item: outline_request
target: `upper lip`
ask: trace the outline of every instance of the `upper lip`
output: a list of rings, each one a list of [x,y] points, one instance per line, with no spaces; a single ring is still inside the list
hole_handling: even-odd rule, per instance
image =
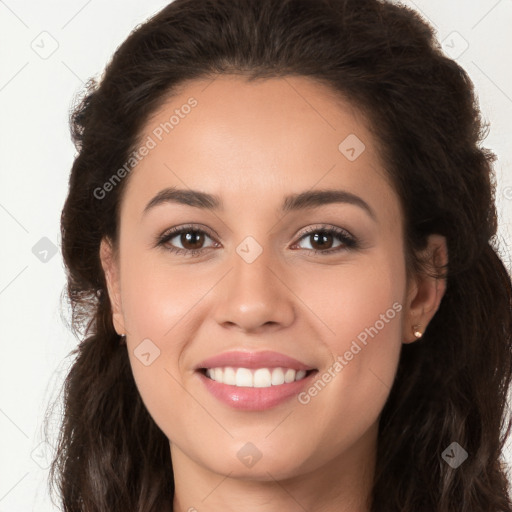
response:
[[[313,370],[314,368],[286,355],[277,352],[271,351],[248,352],[244,351],[232,351],[222,353],[204,360],[196,366],[195,370],[222,367],[239,367],[251,369],[262,368],[273,368],[278,367],[289,368],[297,370]]]

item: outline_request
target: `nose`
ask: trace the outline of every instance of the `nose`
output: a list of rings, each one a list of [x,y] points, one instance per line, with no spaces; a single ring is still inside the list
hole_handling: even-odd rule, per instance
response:
[[[217,288],[216,306],[214,314],[216,322],[223,327],[254,333],[284,328],[293,323],[295,316],[295,297],[286,278],[286,273],[281,267],[281,263],[270,254],[270,250],[265,249],[254,261],[246,260],[235,251],[230,261],[231,269]]]

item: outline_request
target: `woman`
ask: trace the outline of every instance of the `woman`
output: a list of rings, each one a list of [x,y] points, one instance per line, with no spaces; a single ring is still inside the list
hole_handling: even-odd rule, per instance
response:
[[[408,8],[374,0],[177,0],[134,31],[116,52],[99,84],[91,80],[87,94],[72,116],[72,130],[78,153],[71,172],[69,193],[62,215],[62,244],[75,329],[84,333],[65,386],[65,412],[57,455],[51,471],[66,511],[273,510],[405,512],[512,511],[501,453],[511,425],[505,406],[511,375],[511,281],[493,245],[497,224],[493,193],[492,153],[478,146],[484,134],[471,82],[462,68],[441,53],[430,28]]]

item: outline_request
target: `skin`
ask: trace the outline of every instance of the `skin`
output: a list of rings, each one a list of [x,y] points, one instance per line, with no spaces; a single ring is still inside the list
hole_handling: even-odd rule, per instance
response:
[[[414,341],[413,325],[420,325],[423,332],[437,310],[445,290],[445,281],[417,275],[406,278],[402,211],[398,197],[389,182],[376,144],[362,115],[326,87],[305,77],[276,78],[250,83],[240,76],[222,75],[213,80],[191,81],[157,111],[142,132],[142,141],[192,96],[199,104],[131,171],[121,206],[118,254],[104,238],[100,251],[113,310],[113,322],[118,333],[125,334],[134,378],[148,411],[169,440],[176,486],[174,510],[319,511],[363,512],[374,474],[378,422],[395,376],[402,344]],[[263,412],[238,411],[220,402],[204,388],[193,368],[203,359],[230,350],[274,350],[303,361],[324,374],[364,329],[374,325],[396,303],[402,308],[307,405],[294,398]],[[374,210],[375,220],[358,205],[343,203],[329,204],[284,215],[278,211],[285,195],[317,189],[344,189],[362,198]],[[175,203],[160,204],[142,215],[146,204],[162,189],[173,186],[221,195],[225,208],[214,212]],[[203,248],[201,256],[189,257],[155,246],[157,237],[169,229],[193,223],[212,231],[201,242],[187,246],[185,237],[175,236],[166,247]],[[359,240],[360,246],[329,254],[312,252],[344,246],[334,235],[323,248],[310,236],[302,236],[306,227],[342,227]],[[431,235],[425,255],[434,265],[447,262],[446,242],[440,235]],[[352,162],[337,147],[351,133],[365,143],[365,150]],[[160,349],[160,355],[147,367],[133,353],[147,337]],[[247,236],[252,236],[264,251],[249,264],[235,250]],[[250,468],[241,463],[236,453],[249,441],[258,448],[262,458]]]

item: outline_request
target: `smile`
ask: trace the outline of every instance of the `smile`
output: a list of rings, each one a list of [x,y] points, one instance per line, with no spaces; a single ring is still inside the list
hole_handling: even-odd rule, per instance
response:
[[[267,388],[273,386],[277,386],[301,380],[305,378],[308,372],[304,370],[297,370],[290,368],[260,368],[256,369],[225,367],[212,368],[204,369],[205,375],[209,378],[215,381],[223,384],[242,387]]]

